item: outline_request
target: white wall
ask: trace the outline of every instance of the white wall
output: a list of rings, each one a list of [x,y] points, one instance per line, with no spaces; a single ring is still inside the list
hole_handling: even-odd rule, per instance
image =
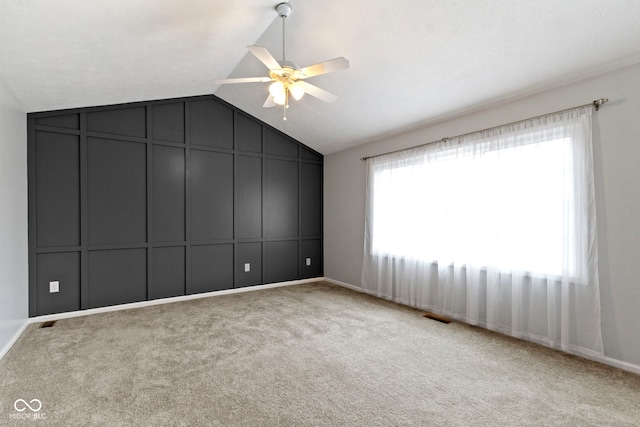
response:
[[[26,115],[0,80],[0,356],[1,358],[26,324],[28,315],[28,272],[27,167]]]
[[[639,64],[540,93],[536,95],[413,131],[381,141],[325,156],[324,229],[324,274],[328,278],[359,287],[361,283],[365,195],[365,169],[361,157],[383,153],[531,117],[587,103],[600,98],[609,98],[609,102],[594,114],[594,153],[598,224],[603,341],[606,357],[633,365],[635,370],[640,364],[640,63]]]

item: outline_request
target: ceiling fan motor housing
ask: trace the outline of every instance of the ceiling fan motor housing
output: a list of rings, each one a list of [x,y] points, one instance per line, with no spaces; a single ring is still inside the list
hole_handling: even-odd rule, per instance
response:
[[[297,63],[290,61],[278,61],[279,65],[283,68],[290,68],[294,70],[298,70],[300,68]]]

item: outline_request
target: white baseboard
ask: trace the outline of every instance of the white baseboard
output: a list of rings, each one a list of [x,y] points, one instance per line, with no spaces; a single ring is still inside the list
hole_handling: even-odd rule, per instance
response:
[[[356,286],[343,282],[333,279],[326,277],[324,277],[324,281],[343,287],[357,291],[363,292],[363,288]]]
[[[10,340],[5,345],[1,350],[0,348],[0,360],[2,359],[15,343],[19,338],[30,323],[27,318],[26,320],[25,318],[24,322],[18,330]]]
[[[283,282],[273,283],[225,290],[174,297],[116,305],[112,306],[61,313],[33,317],[28,319],[28,323],[36,323],[70,318],[102,313],[145,307],[204,298],[233,294],[274,288],[314,282],[323,280],[322,276],[317,278],[305,279]]]
[[[325,277],[324,280],[327,282],[343,287],[359,292],[374,296],[379,297],[375,292],[367,290],[361,287],[353,285],[333,279]]]
[[[605,364],[627,371],[640,375],[640,365],[630,363],[616,359],[605,356],[601,359],[603,360],[593,359],[596,361]]]
[[[605,356],[593,355],[586,355],[581,353],[569,352],[568,353],[597,362],[618,368],[627,371],[640,375],[640,365],[638,365],[613,358]],[[330,283],[366,294],[376,296],[373,292],[364,289],[358,286],[353,285],[333,279],[325,277],[324,280]]]

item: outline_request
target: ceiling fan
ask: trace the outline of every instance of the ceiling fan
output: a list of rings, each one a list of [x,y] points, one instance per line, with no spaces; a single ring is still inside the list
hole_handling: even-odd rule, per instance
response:
[[[349,68],[349,61],[342,57],[335,58],[324,62],[301,68],[296,63],[286,60],[285,49],[285,20],[291,13],[293,7],[287,2],[278,4],[275,8],[282,20],[282,61],[277,61],[266,48],[254,45],[247,47],[249,51],[259,59],[269,70],[269,77],[259,77],[235,78],[216,80],[215,84],[226,84],[260,82],[272,82],[269,88],[269,94],[263,106],[266,108],[278,105],[283,105],[283,119],[286,120],[286,110],[289,106],[289,98],[293,97],[297,101],[306,93],[328,103],[336,101],[337,96],[325,90],[304,81],[307,78]]]

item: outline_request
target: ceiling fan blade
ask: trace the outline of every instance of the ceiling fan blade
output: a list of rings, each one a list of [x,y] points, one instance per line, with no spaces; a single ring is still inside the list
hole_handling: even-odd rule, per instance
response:
[[[303,81],[297,81],[296,84],[303,88],[306,93],[328,103],[333,102],[337,100],[337,96],[318,87]]]
[[[274,100],[274,96],[270,94],[263,105],[264,108],[267,108],[274,107],[276,104]]]
[[[342,57],[338,57],[321,63],[305,67],[299,70],[304,76],[300,78],[306,78],[319,75],[347,69],[349,68],[349,61]]]
[[[273,70],[281,70],[281,66],[273,56],[269,52],[266,48],[259,46],[254,45],[250,46],[247,46],[248,50],[256,56],[268,69]]]
[[[214,84],[230,84],[240,83],[263,82],[268,82],[272,80],[270,77],[249,77],[247,78],[234,78],[228,79],[214,80]]]

